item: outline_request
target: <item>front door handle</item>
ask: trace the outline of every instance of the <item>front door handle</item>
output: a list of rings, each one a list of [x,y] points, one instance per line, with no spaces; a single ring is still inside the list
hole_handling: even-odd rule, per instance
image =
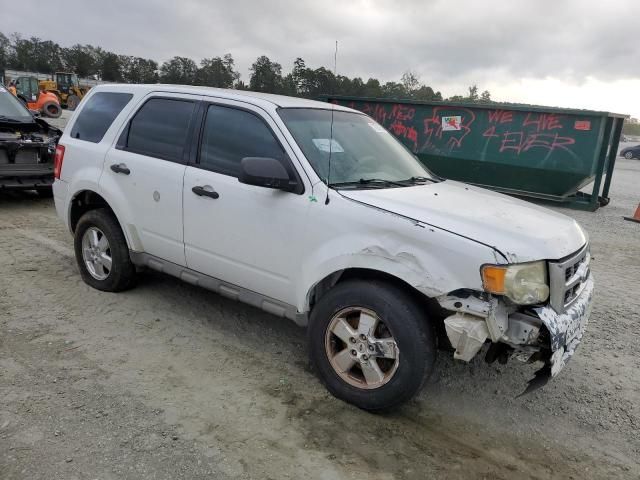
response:
[[[201,186],[195,186],[191,189],[193,193],[199,196],[206,196],[214,199],[218,199],[219,198],[219,194],[213,190],[209,190],[205,189],[205,187]],[[208,188],[212,188],[211,187],[207,185]]]
[[[112,164],[110,167],[111,170],[116,173],[121,173],[126,175],[130,175],[130,171],[128,167],[123,163],[119,164]]]

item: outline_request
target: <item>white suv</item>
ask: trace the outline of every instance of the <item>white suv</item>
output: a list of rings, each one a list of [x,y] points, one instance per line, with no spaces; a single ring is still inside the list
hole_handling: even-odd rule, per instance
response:
[[[74,235],[77,260],[83,281],[102,291],[122,291],[134,285],[136,270],[146,266],[308,326],[309,353],[318,375],[334,395],[368,410],[389,409],[412,398],[432,371],[437,348],[452,350],[454,357],[468,362],[486,343],[485,359],[506,362],[510,357],[543,363],[529,389],[558,374],[580,341],[589,315],[593,291],[587,235],[573,219],[528,203],[468,185],[435,177],[387,131],[363,113],[327,103],[241,91],[162,85],[104,85],[92,89],[69,122],[56,151],[54,194],[57,212]]]

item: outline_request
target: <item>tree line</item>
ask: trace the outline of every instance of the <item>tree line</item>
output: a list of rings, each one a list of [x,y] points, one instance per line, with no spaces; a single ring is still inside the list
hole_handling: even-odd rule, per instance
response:
[[[622,134],[628,135],[636,137],[640,137],[640,122],[634,118],[629,119],[625,119],[623,125]]]
[[[80,77],[88,77],[106,81],[130,83],[159,83],[198,85],[225,88],[246,89],[255,91],[313,98],[323,94],[385,98],[407,98],[423,101],[444,101],[442,93],[422,83],[417,75],[410,71],[404,73],[399,82],[390,81],[383,83],[373,77],[365,81],[359,77],[352,78],[336,74],[326,67],[309,68],[301,57],[296,59],[289,73],[284,73],[281,65],[265,56],[258,57],[251,67],[248,84],[242,80],[231,54],[201,59],[198,65],[192,58],[176,56],[161,64],[151,59],[114,53],[95,46],[76,44],[70,47],[63,47],[54,42],[36,37],[24,38],[17,32],[7,36],[0,32],[0,70],[11,69],[47,73],[64,71],[76,73]],[[477,85],[472,85],[466,94],[449,97],[449,101],[491,102],[490,92],[486,90],[480,93]]]

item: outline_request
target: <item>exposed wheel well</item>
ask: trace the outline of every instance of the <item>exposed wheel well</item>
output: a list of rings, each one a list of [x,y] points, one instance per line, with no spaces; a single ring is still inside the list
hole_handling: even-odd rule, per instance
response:
[[[365,281],[370,280],[380,280],[397,286],[410,293],[414,300],[426,309],[431,316],[440,316],[442,309],[436,300],[425,295],[403,280],[388,273],[376,270],[363,268],[349,268],[344,270],[330,274],[314,286],[309,293],[308,298],[310,309],[329,289],[337,284],[346,280],[357,279]]]
[[[408,292],[417,304],[423,309],[436,331],[439,348],[445,348],[449,345],[445,330],[443,321],[447,314],[435,299],[427,296],[403,280],[388,273],[376,270],[363,268],[349,268],[329,275],[315,285],[308,294],[309,309],[311,310],[316,302],[330,289],[338,283],[348,280],[356,279],[364,281],[373,280],[383,281],[399,287]]]
[[[76,227],[79,220],[86,212],[99,208],[107,208],[115,216],[114,212],[104,198],[95,192],[89,190],[85,190],[78,193],[72,201],[70,216],[70,223],[71,231],[75,232]]]

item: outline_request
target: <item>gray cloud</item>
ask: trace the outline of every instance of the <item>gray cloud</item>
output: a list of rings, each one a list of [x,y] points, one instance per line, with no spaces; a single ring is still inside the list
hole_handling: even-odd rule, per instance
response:
[[[602,80],[640,79],[640,51],[635,40],[640,14],[640,2],[633,0],[604,1],[584,0],[499,1],[495,0],[371,1],[326,0],[321,2],[287,0],[243,1],[186,0],[174,3],[145,0],[84,1],[81,9],[51,8],[42,18],[34,13],[42,8],[37,0],[22,0],[19,8],[5,9],[0,19],[0,31],[52,39],[63,45],[78,43],[96,45],[119,53],[143,56],[162,61],[176,55],[200,58],[233,53],[244,79],[248,81],[248,68],[258,55],[265,54],[277,61],[288,71],[297,55],[303,57],[309,66],[332,66],[334,41],[339,40],[338,73],[366,78],[373,76],[384,80],[396,80],[408,69],[418,72],[423,81],[441,90],[449,84],[481,83],[500,79],[507,81],[524,77],[541,78],[551,76],[579,85],[588,75]]]

